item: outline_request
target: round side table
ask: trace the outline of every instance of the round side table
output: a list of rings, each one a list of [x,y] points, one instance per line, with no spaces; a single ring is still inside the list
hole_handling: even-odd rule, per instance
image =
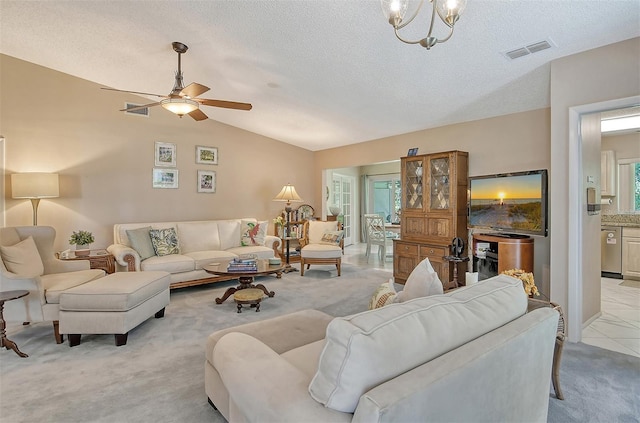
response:
[[[19,356],[23,358],[28,357],[28,355],[21,352],[15,342],[9,340],[6,336],[6,323],[3,316],[4,302],[18,299],[27,296],[30,292],[26,290],[14,290],[12,291],[8,291],[0,292],[0,348],[4,347],[8,350],[12,350]]]

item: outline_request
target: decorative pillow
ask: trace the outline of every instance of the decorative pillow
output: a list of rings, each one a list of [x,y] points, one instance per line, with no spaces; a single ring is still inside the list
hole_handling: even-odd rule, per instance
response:
[[[431,264],[428,259],[425,259],[417,265],[408,277],[403,289],[403,290],[398,293],[397,302],[404,302],[416,298],[439,294],[443,294],[443,286]]]
[[[179,254],[178,241],[177,234],[175,228],[168,228],[166,229],[151,229],[149,233],[154,250],[156,255],[161,256],[175,254]]]
[[[344,231],[342,230],[338,230],[340,231],[325,231],[321,239],[320,244],[335,245],[339,245],[343,237]]]
[[[265,238],[267,233],[268,223],[267,221],[256,222],[247,220],[242,220],[241,235],[241,246],[264,246],[265,242]]]
[[[156,255],[151,239],[150,234],[151,226],[129,230],[125,230],[132,248],[140,255],[140,259],[143,260]]]
[[[397,294],[393,285],[393,279],[389,279],[389,281],[384,283],[378,287],[374,294],[369,303],[369,310],[380,308],[386,305],[394,303],[397,296]]]
[[[7,269],[11,272],[21,276],[33,277],[42,275],[44,272],[44,266],[33,237],[29,237],[12,246],[0,246],[0,253]]]

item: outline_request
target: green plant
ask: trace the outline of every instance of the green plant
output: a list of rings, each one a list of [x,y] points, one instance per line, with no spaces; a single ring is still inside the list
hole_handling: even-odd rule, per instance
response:
[[[94,242],[94,238],[91,232],[81,230],[77,232],[74,231],[69,239],[69,243],[73,245],[79,245],[81,246],[88,245]]]

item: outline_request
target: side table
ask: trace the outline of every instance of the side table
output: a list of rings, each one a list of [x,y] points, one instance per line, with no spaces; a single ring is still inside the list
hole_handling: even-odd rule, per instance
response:
[[[5,302],[21,298],[27,296],[30,292],[26,290],[14,290],[12,291],[8,291],[0,292],[0,348],[4,347],[8,350],[12,350],[19,356],[23,358],[28,357],[28,355],[20,351],[15,342],[9,340],[6,336],[6,323],[3,316],[4,304]]]
[[[91,269],[103,269],[107,274],[111,274],[115,272],[115,258],[106,249],[98,249],[96,250],[90,250],[89,255],[77,256],[74,251],[68,251],[56,254],[58,259],[63,260],[89,260]]]
[[[450,256],[444,256],[443,259],[444,260],[448,262],[452,262],[454,263],[453,268],[453,279],[452,281],[453,285],[452,289],[458,288],[460,286],[458,282],[458,264],[464,262],[466,262],[470,260],[468,256],[461,257],[448,255]]]
[[[552,382],[557,399],[562,400],[565,398],[564,397],[559,384],[559,378],[560,364],[565,336],[565,323],[563,311],[559,305],[553,302],[550,302],[529,298],[527,310],[529,312],[538,308],[545,307],[550,307],[558,311],[560,316],[559,317],[558,326],[554,351],[552,369]]]

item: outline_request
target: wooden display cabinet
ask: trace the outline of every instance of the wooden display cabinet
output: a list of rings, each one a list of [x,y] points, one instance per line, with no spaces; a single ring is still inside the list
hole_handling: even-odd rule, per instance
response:
[[[424,258],[428,258],[445,286],[450,283],[453,273],[453,263],[446,262],[442,257],[449,255],[451,242],[455,236],[467,240],[467,196],[468,174],[468,153],[460,151],[445,152],[405,157],[401,158],[402,204],[401,223],[401,238],[394,241],[394,278],[397,283],[403,283],[416,265]]]

